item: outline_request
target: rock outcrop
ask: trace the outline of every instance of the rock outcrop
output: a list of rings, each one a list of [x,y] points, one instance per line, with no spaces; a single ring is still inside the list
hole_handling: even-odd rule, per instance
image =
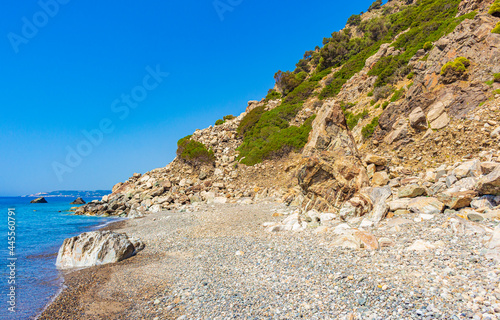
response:
[[[46,199],[44,197],[40,197],[36,199],[30,201],[30,203],[47,203]]]
[[[72,202],[69,204],[77,204],[77,205],[81,204],[85,204],[86,202],[80,197],[79,197]]]
[[[144,248],[144,244],[140,240],[131,238],[126,235],[109,231],[96,231],[92,232],[83,233],[75,237],[66,239],[59,250],[56,263],[57,268],[62,269],[79,268],[118,262],[131,257]]]
[[[365,167],[363,166],[353,138],[347,127],[344,115],[339,104],[333,101],[329,101],[324,104],[314,121],[308,142],[304,149],[304,154],[308,157],[304,162],[298,172],[298,181],[305,195],[304,205],[306,209],[315,209],[324,211],[337,210],[359,190],[368,184],[368,178]]]

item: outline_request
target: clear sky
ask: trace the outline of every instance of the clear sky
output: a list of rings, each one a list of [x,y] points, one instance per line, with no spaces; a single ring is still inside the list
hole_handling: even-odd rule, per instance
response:
[[[238,115],[245,110],[248,100],[260,100],[274,84],[273,75],[278,70],[292,70],[305,51],[321,44],[323,38],[342,28],[350,15],[366,10],[372,1],[360,0],[349,1],[299,0],[276,1],[252,0],[112,1],[43,0],[38,1],[2,1],[0,15],[1,40],[0,45],[0,95],[2,99],[0,111],[0,196],[19,195],[44,191],[76,189],[82,190],[109,189],[116,183],[125,180],[135,172],[141,173],[166,165],[174,159],[178,139],[210,125],[226,114]]]

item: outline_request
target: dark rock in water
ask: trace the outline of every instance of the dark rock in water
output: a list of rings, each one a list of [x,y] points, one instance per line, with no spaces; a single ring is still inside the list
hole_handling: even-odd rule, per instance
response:
[[[85,204],[86,202],[80,197],[77,198],[77,199],[70,203],[71,204]]]
[[[47,203],[47,202],[44,197],[40,197],[40,198],[35,199],[29,202],[32,203]]]

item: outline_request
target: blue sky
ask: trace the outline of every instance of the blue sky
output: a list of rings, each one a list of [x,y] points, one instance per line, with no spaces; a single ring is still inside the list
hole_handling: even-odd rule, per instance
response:
[[[125,180],[135,172],[143,172],[166,165],[175,157],[176,141],[197,129],[207,127],[226,114],[238,115],[245,110],[248,100],[260,100],[274,84],[273,75],[278,70],[292,70],[305,51],[311,50],[332,32],[341,29],[351,14],[366,10],[372,1],[351,1],[347,3],[313,0],[307,1],[217,0],[218,12],[213,0],[153,1],[110,1],[44,0],[25,2],[3,1],[0,16],[0,55],[1,63],[0,92],[2,99],[0,115],[0,196],[19,195],[44,191],[68,189],[110,189],[115,183]]]

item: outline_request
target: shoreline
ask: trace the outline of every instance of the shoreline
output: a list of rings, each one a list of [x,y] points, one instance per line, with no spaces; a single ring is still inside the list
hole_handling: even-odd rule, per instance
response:
[[[32,318],[36,320],[40,319],[58,319],[52,314],[47,318],[45,314],[46,314],[51,307],[56,303],[60,303],[58,300],[61,296],[65,294],[69,296],[61,298],[65,301],[72,300],[72,292],[67,292],[72,287],[77,286],[80,279],[76,279],[77,281],[71,277],[68,277],[69,274],[83,271],[90,268],[83,268],[79,269],[67,271],[61,271],[61,283],[60,287],[55,295],[51,299],[49,303],[39,312]],[[116,221],[109,221],[98,225],[90,231],[111,231],[120,229],[125,228],[128,220],[124,218],[120,218]],[[82,272],[83,279],[89,275]],[[57,252],[54,254],[57,256]]]

